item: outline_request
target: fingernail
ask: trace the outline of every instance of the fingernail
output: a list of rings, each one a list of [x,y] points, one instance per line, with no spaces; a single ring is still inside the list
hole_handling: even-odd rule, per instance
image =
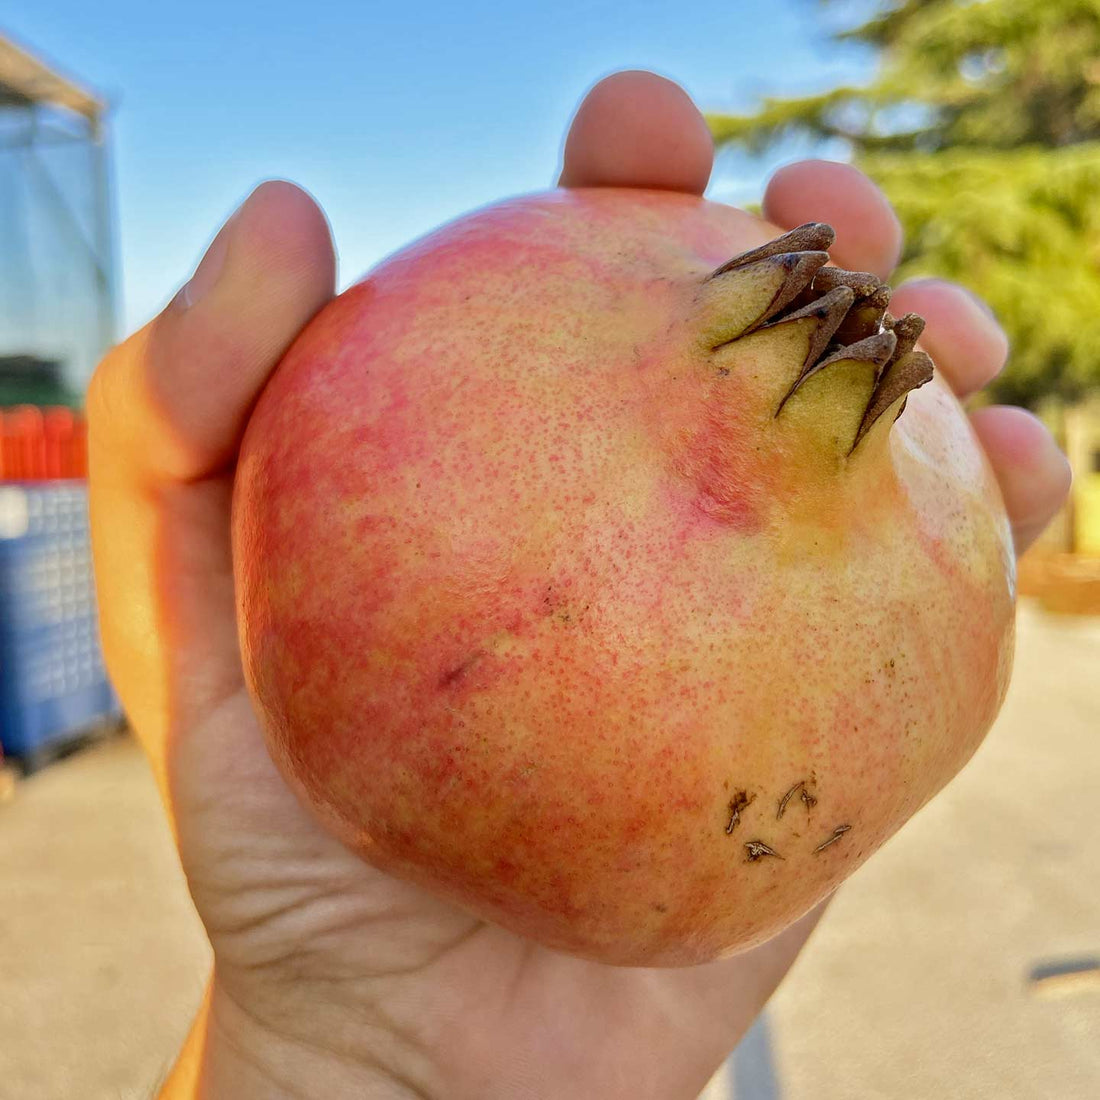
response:
[[[230,240],[239,211],[238,209],[226,222],[219,231],[201,259],[191,278],[180,290],[178,298],[185,309],[193,308],[216,284],[221,275]]]

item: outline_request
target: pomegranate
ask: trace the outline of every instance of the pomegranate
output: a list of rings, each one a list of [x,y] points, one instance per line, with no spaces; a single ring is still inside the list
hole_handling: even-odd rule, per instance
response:
[[[767,243],[776,230],[748,214],[686,195],[620,190],[562,190],[497,204],[448,225],[394,256],[324,309],[291,348],[258,402],[243,443],[234,497],[234,547],[240,629],[248,682],[274,758],[303,800],[364,859],[543,945],[614,964],[683,966],[742,950],[777,933],[829,893],[961,768],[993,722],[1007,685],[1013,640],[1014,571],[1008,526],[994,481],[960,407],[916,345],[921,319],[888,315],[889,289],[873,276],[826,267],[832,230],[810,224]]]

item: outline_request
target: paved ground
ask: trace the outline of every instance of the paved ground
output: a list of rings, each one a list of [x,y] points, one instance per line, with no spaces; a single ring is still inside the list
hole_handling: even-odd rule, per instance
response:
[[[843,888],[808,949],[757,1026],[706,1095],[708,1100],[1083,1100],[1100,1095],[1100,985],[1083,981],[1056,983],[1040,996],[1028,976],[1036,969],[1100,957],[1100,620],[1052,620],[1024,608],[1015,683],[999,726],[967,770]],[[22,785],[12,802],[0,807],[0,1100],[146,1100],[178,1044],[201,989],[209,953],[189,905],[147,770],[132,743],[119,739],[57,765]]]

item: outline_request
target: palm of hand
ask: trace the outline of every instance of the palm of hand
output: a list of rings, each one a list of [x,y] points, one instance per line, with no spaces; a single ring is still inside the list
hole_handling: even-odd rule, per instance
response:
[[[262,1078],[257,1095],[294,1094],[292,1061],[308,1066],[307,1095],[363,1095],[364,1070],[386,1096],[470,1097],[690,1097],[696,1094],[763,1005],[814,924],[813,913],[761,948],[728,960],[681,971],[621,970],[558,955],[482,922],[364,864],[324,832],[290,792],[269,758],[245,689],[235,628],[229,514],[234,457],[248,410],[289,340],[332,294],[334,263],[328,229],[314,204],[296,188],[275,184],[259,189],[219,236],[186,292],[103,363],[89,394],[93,536],[107,658],[131,718],[148,751],[174,822],[189,886],[214,948],[215,972],[207,1047],[220,1035]],[[564,184],[662,187],[700,193],[710,171],[710,145],[702,119],[679,89],[648,74],[622,74],[597,87],[577,116],[567,145]],[[844,266],[887,273],[899,246],[898,230],[882,197],[851,168],[806,164],[773,181],[764,209],[781,226],[819,218],[837,227]],[[1065,464],[1037,424],[1009,410],[988,409],[974,420],[998,475],[1022,545],[1040,529],[1065,494]],[[1004,360],[1004,337],[960,291],[942,284],[898,292],[897,310],[918,309],[929,321],[925,342],[960,395],[983,385]]]
[[[220,987],[238,1005],[246,1005],[264,1029],[353,1060],[373,1062],[416,1095],[455,1097],[515,1096],[688,1097],[695,1096],[752,1018],[788,958],[788,936],[739,958],[687,970],[615,969],[553,953],[484,923],[368,866],[323,831],[296,799],[271,763],[243,686],[206,716],[172,756],[172,789],[190,887],[215,949]]]

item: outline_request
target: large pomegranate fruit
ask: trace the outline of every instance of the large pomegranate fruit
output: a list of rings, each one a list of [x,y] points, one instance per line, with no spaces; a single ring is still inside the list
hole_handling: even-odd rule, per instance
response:
[[[276,761],[301,796],[344,841],[370,862],[547,946],[617,964],[683,965],[738,951],[774,935],[833,889],[960,769],[994,720],[1009,676],[1013,633],[1013,557],[998,491],[958,403],[931,375],[931,360],[914,346],[921,320],[888,316],[889,291],[874,277],[825,267],[832,231],[810,224],[769,243],[772,227],[742,212],[681,194],[578,189],[511,200],[456,221],[397,254],[323,310],[290,349],[254,410],[243,445],[235,490],[234,533],[240,628],[249,685]]]

